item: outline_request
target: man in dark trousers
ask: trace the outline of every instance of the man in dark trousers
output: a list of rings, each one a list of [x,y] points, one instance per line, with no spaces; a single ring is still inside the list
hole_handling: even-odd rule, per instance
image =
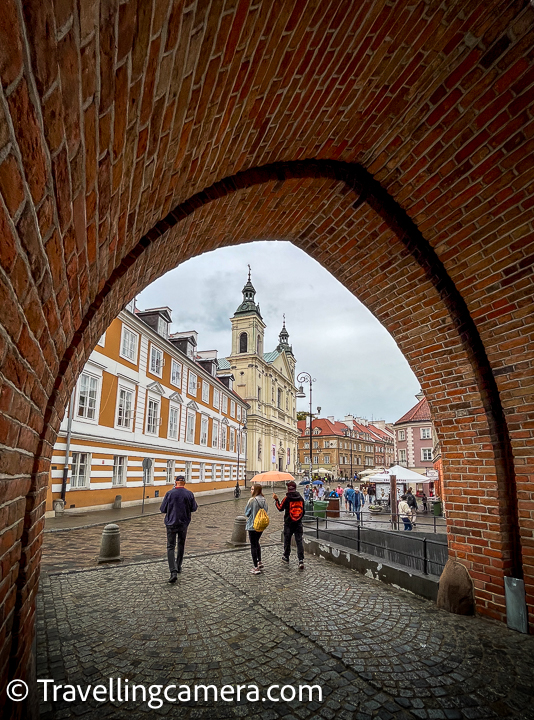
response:
[[[177,574],[181,572],[183,557],[188,526],[191,520],[191,513],[196,511],[198,507],[193,493],[185,488],[185,479],[184,475],[178,475],[175,480],[175,487],[166,493],[160,508],[160,512],[165,513],[165,523],[167,531],[167,554],[170,573],[169,584],[177,583]],[[175,548],[178,539],[178,549],[175,557]]]
[[[294,534],[297,547],[297,553],[300,571],[304,569],[303,529],[302,520],[304,513],[304,501],[301,495],[297,491],[297,487],[294,481],[287,482],[287,491],[286,495],[280,503],[278,500],[278,496],[273,494],[276,506],[279,511],[284,511],[284,549],[282,560],[288,564],[291,551],[291,539]]]

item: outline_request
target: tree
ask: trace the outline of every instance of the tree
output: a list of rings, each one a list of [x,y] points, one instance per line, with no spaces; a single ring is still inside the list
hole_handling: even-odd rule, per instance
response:
[[[309,415],[309,412],[303,411],[298,411],[297,414],[297,420],[300,421],[306,420]]]

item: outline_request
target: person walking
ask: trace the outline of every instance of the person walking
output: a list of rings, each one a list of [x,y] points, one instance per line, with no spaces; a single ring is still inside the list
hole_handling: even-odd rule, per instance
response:
[[[266,513],[268,510],[267,502],[262,492],[262,487],[259,483],[251,486],[251,497],[248,501],[244,511],[247,518],[246,529],[249,534],[253,567],[250,572],[253,574],[261,574],[264,566],[261,560],[261,554],[260,539],[263,531],[254,530],[254,522],[260,509],[263,509]]]
[[[182,573],[182,564],[188,527],[191,520],[191,514],[196,511],[198,507],[193,493],[185,488],[185,478],[182,474],[175,477],[175,487],[166,493],[160,508],[160,512],[165,514],[165,522],[167,534],[167,555],[170,573],[169,583],[174,584],[177,580],[177,574]],[[178,546],[175,556],[176,542]]]
[[[428,512],[428,499],[425,493],[423,492],[422,496],[422,500],[423,510],[425,513]]]
[[[277,494],[272,494],[275,501],[276,507],[280,512],[284,512],[284,548],[282,561],[288,564],[291,552],[291,539],[294,535],[297,547],[297,554],[300,570],[304,569],[303,527],[302,520],[304,514],[304,501],[301,495],[297,491],[297,487],[294,481],[287,482],[287,493],[280,503]]]
[[[349,486],[346,490],[345,492],[346,498],[348,505],[348,512],[349,514],[353,513],[354,500],[355,492],[353,487]]]
[[[358,523],[360,521],[364,503],[364,498],[363,494],[359,488],[354,489],[354,509]]]
[[[404,530],[411,531],[413,526],[412,519],[412,510],[410,506],[407,501],[407,494],[402,494],[398,506],[399,515],[404,523]]]
[[[406,493],[406,500],[412,512],[411,518],[413,526],[417,525],[415,521],[418,507],[416,498],[413,493],[411,486]]]
[[[308,485],[307,484],[304,488],[304,499],[307,503],[309,501],[310,497],[310,490]]]

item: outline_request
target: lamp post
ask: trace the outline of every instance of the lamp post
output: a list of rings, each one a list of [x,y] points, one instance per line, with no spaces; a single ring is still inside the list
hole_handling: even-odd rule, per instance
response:
[[[344,430],[344,434],[346,437],[350,437],[350,478],[351,476],[350,485],[354,484],[353,483],[353,466],[352,445],[352,429],[348,428]]]
[[[240,456],[240,452],[242,437],[242,432],[246,432],[246,419],[242,426],[239,421],[237,422],[238,426],[237,452],[237,483],[239,483],[239,474]],[[245,471],[244,486],[246,489],[246,466]],[[246,464],[246,458],[245,460],[245,466]]]
[[[310,448],[310,482],[312,482],[313,463],[312,454],[312,423],[313,419],[312,408],[312,391],[313,383],[317,381],[307,372],[301,372],[297,378],[297,382],[301,383],[298,391],[296,394],[297,399],[306,397],[303,388],[303,382],[309,383],[310,388],[309,399],[309,430],[310,442],[309,440]]]

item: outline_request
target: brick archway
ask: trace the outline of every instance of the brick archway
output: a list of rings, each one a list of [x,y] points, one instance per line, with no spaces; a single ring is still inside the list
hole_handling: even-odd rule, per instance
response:
[[[11,674],[22,678],[29,665],[45,491],[52,445],[71,388],[95,340],[132,294],[184,259],[222,245],[265,238],[290,240],[318,260],[366,304],[395,338],[428,395],[442,443],[449,494],[456,493],[449,520],[450,551],[468,567],[475,582],[479,611],[503,619],[503,575],[524,572],[531,612],[534,605],[531,462],[532,284],[534,230],[532,226],[534,9],[528,4],[482,3],[467,13],[463,3],[450,3],[446,11],[431,3],[370,4],[287,2],[278,14],[270,2],[184,3],[159,0],[139,12],[135,2],[54,3],[50,0],[6,0],[0,27],[0,307],[0,399],[2,511],[3,676],[11,653]]]

